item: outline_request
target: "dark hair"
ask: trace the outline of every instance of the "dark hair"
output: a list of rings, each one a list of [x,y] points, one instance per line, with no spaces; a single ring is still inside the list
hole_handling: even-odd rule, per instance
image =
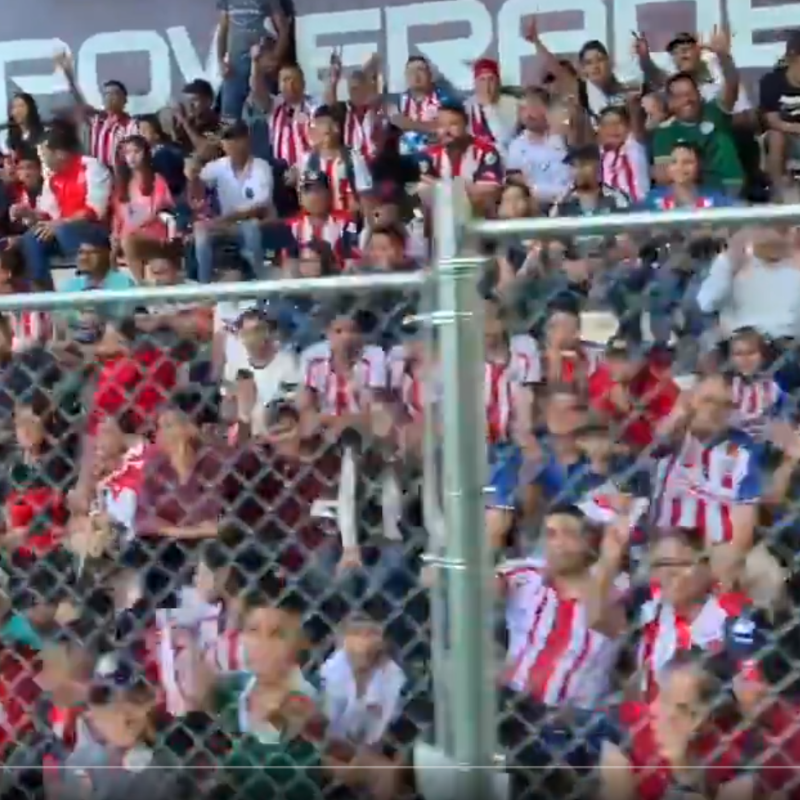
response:
[[[15,99],[22,100],[27,106],[27,119],[26,124],[31,136],[26,139],[23,135],[23,130],[19,124],[13,121],[9,112],[9,120],[7,141],[9,149],[16,152],[29,142],[36,142],[42,138],[44,129],[37,103],[31,94],[24,92],[17,92],[12,97],[12,104]]]
[[[619,117],[627,123],[630,123],[630,112],[625,106],[617,105],[610,105],[601,110],[598,115],[598,118],[601,122],[606,116],[615,115]]]
[[[24,161],[33,162],[40,166],[41,161],[37,147],[27,142],[22,142],[20,146],[14,149],[15,156],[17,161]]]
[[[399,226],[393,225],[380,225],[371,230],[369,238],[370,240],[377,235],[383,235],[388,237],[396,244],[405,247],[406,239],[406,234],[404,229]]]
[[[55,151],[63,151],[73,153],[80,151],[80,138],[75,124],[68,120],[63,120],[53,124],[47,136],[46,144],[49,149]]]
[[[723,690],[722,683],[713,672],[709,670],[707,664],[708,654],[699,648],[695,647],[686,650],[678,650],[665,666],[663,673],[667,674],[684,669],[690,669],[696,672],[698,676],[698,698],[703,705],[712,705],[722,696]]]
[[[553,516],[557,515],[570,517],[582,524],[586,521],[586,515],[577,505],[570,503],[556,503],[547,510],[546,516]]]
[[[430,71],[430,63],[427,58],[421,55],[417,54],[413,54],[408,57],[406,63],[406,67],[413,63],[421,63],[427,67]]]
[[[128,96],[128,92],[127,88],[124,83],[120,81],[115,79],[104,81],[103,85],[103,89],[117,89],[126,97]]]
[[[326,241],[319,239],[312,239],[303,244],[300,249],[302,250],[307,249],[319,256],[322,276],[328,276],[337,272],[337,260],[336,255],[331,244]]]
[[[551,102],[551,96],[547,89],[540,87],[532,86],[534,87],[527,87],[523,94],[523,99],[537,99],[544,104],[549,106]]]
[[[439,109],[440,112],[446,112],[454,114],[458,116],[463,120],[466,121],[468,117],[464,105],[458,102],[451,101],[440,104]]]
[[[686,140],[681,139],[672,144],[671,152],[681,149],[691,151],[699,161],[702,157],[702,152],[696,143]]]
[[[604,44],[598,40],[588,40],[580,49],[578,55],[579,61],[583,61],[587,53],[594,51],[598,52],[607,57],[609,55],[608,50]]]
[[[732,344],[738,341],[742,341],[749,342],[757,346],[763,353],[768,344],[763,335],[756,329],[750,326],[744,326],[733,331],[730,337],[730,343]]]
[[[169,137],[165,131],[160,117],[156,114],[148,114],[140,117],[139,121],[140,125],[146,124],[153,128],[160,143],[170,141]]]
[[[694,76],[688,72],[684,71],[676,73],[668,78],[665,84],[665,88],[668,94],[670,94],[674,84],[683,81],[689,81],[694,87],[696,91],[699,91],[697,82]]]
[[[144,196],[149,197],[153,194],[155,178],[151,147],[145,138],[140,135],[135,135],[125,138],[120,144],[120,149],[126,145],[131,144],[139,148],[143,154],[142,164],[139,169],[142,176],[141,192]],[[133,177],[133,171],[123,159],[116,167],[117,179],[117,198],[120,203],[127,203],[130,199],[130,184]]]

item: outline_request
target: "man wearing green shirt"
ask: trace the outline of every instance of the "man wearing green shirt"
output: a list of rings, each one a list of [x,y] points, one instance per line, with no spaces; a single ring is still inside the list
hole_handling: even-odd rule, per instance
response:
[[[694,78],[688,73],[679,73],[668,79],[666,86],[668,108],[671,116],[653,132],[652,150],[656,168],[656,177],[659,183],[665,183],[664,174],[674,148],[678,142],[685,142],[695,147],[701,156],[702,184],[722,188],[731,193],[738,193],[742,185],[744,174],[732,133],[731,112],[737,100],[739,88],[739,74],[730,53],[730,37],[726,32],[715,31],[707,46],[716,54],[724,79],[724,85],[715,100],[704,101]]]

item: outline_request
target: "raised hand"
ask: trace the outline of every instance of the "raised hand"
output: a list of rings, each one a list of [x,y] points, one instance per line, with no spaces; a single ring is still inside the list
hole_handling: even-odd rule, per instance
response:
[[[62,51],[55,54],[53,60],[55,67],[67,74],[71,74],[74,70],[74,62],[71,54],[67,51]]]
[[[329,65],[329,78],[332,83],[338,83],[341,78],[343,70],[342,57],[342,46],[334,47],[331,54]]]
[[[632,48],[632,53],[636,58],[643,59],[648,58],[650,54],[649,44],[647,38],[641,33],[635,31],[631,33],[633,34]]]
[[[720,56],[730,55],[732,44],[732,36],[730,30],[726,27],[715,25],[710,35],[705,42],[701,37],[699,40],[702,48]]]
[[[536,45],[541,41],[538,25],[537,17],[531,17],[525,22],[523,30],[523,38],[530,43]]]

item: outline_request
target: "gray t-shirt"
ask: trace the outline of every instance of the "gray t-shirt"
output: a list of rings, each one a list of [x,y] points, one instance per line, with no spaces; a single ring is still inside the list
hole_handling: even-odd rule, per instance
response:
[[[269,18],[271,13],[271,3],[266,0],[217,0],[217,6],[219,10],[227,13],[229,18],[228,54],[232,60],[243,55],[248,54],[253,45],[257,44],[266,36],[270,35],[273,26],[269,23],[269,30],[265,28],[265,19]]]

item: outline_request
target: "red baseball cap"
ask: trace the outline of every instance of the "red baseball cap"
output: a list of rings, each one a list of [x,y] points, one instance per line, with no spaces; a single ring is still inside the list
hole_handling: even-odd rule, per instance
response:
[[[496,60],[488,58],[481,58],[476,61],[473,66],[473,74],[476,79],[484,75],[492,75],[499,78],[500,74],[499,65]]]

